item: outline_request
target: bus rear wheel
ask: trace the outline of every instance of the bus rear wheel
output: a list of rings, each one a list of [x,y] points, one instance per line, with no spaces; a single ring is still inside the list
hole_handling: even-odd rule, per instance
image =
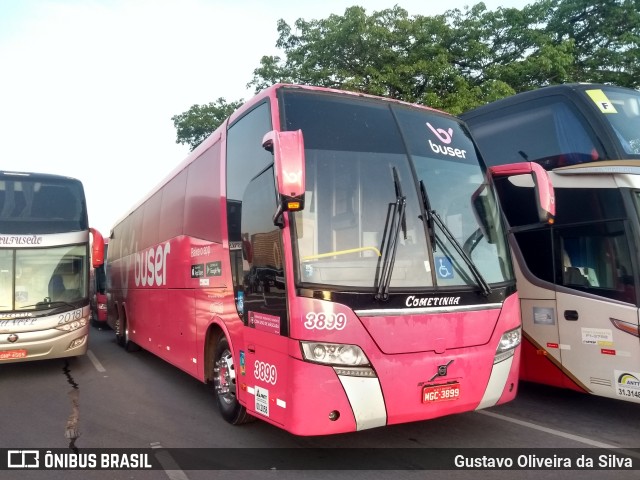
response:
[[[118,319],[116,325],[117,329],[116,332],[116,342],[126,350],[124,351],[131,352],[140,350],[137,344],[130,340],[129,335],[128,325],[125,319]]]
[[[226,337],[222,336],[218,341],[215,349],[213,375],[213,385],[217,404],[222,417],[230,424],[237,425],[251,421],[253,418],[247,412],[245,407],[240,404],[237,398],[237,390],[236,371],[231,351]]]

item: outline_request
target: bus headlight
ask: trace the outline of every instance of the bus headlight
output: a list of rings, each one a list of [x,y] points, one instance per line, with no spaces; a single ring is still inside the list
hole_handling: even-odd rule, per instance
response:
[[[521,331],[521,326],[503,333],[499,342],[494,359],[494,364],[499,363],[513,356],[515,348],[521,343],[522,334]]]
[[[309,342],[303,341],[301,343],[303,358],[308,361],[330,365],[357,366],[365,366],[369,365],[369,360],[359,346],[346,344],[340,344],[317,342]]]
[[[81,328],[85,326],[87,322],[85,318],[82,318],[65,322],[64,320],[60,321],[58,326],[56,328],[60,330],[68,332],[76,330]]]

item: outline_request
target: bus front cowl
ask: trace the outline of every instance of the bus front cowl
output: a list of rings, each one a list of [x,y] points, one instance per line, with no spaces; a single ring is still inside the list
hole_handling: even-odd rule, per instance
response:
[[[512,400],[516,396],[519,364],[519,340],[506,352],[498,353],[507,332],[520,331],[518,298],[516,293],[494,309],[470,310],[462,312],[361,317],[344,305],[313,299],[301,299],[291,321],[291,338],[287,339],[290,360],[286,381],[280,373],[276,382],[271,375],[255,375],[256,383],[252,386],[247,378],[240,378],[247,407],[252,414],[300,435],[320,435],[348,432],[393,424],[420,421],[492,406]],[[268,357],[272,353],[258,347],[243,352],[242,363],[257,371],[264,365],[277,365],[279,359]],[[484,335],[473,332],[474,327],[485,323]],[[374,333],[371,327],[374,322],[380,325],[380,330]],[[272,408],[264,410],[265,402]],[[289,398],[288,392],[297,393]]]

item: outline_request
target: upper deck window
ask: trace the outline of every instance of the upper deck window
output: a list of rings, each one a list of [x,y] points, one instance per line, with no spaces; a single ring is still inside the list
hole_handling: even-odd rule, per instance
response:
[[[79,181],[68,179],[42,178],[36,176],[32,177],[12,177],[5,175],[0,180],[0,232],[5,233],[23,234],[38,233],[58,233],[72,231],[81,231],[88,229],[87,214],[83,188]]]

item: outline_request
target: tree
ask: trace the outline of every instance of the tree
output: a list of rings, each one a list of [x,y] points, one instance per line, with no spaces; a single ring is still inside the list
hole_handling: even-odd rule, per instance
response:
[[[608,82],[630,87],[638,87],[640,8],[640,0],[605,0],[594,5],[593,0],[540,0],[521,9],[502,8],[489,12],[483,2],[470,8],[449,10],[443,15],[428,17],[418,15],[411,17],[399,6],[367,15],[363,7],[349,7],[343,16],[333,15],[321,20],[297,20],[293,28],[281,19],[277,26],[279,34],[276,46],[284,52],[284,57],[264,56],[250,83],[257,91],[277,82],[312,84],[387,96],[412,102],[422,103],[457,114],[483,103],[521,91],[556,83],[579,81]]]
[[[297,19],[292,27],[283,20],[277,22],[278,39],[276,45],[284,56],[263,56],[248,85],[258,91],[278,82],[315,85],[385,96],[438,108],[456,115],[485,103],[519,92],[557,83],[578,82],[611,83],[632,88],[640,88],[640,0],[539,0],[520,9],[501,7],[489,12],[483,2],[462,10],[454,9],[437,16],[410,15],[399,6],[367,14],[363,7],[355,6],[346,9],[344,15],[334,15],[318,20]],[[222,97],[215,102],[205,106],[194,105],[190,110],[173,118],[178,132],[178,143],[188,143],[192,149],[219,125],[242,101],[227,104]]]
[[[545,31],[556,45],[568,40],[574,44],[574,65],[572,76],[573,81],[603,83],[610,83],[631,88],[640,88],[640,0],[602,0],[595,2],[588,0],[547,0],[539,3],[552,10]]]
[[[217,128],[228,117],[238,108],[244,103],[242,99],[228,103],[224,98],[220,97],[215,102],[211,102],[206,105],[194,105],[188,110],[171,118],[177,131],[177,136],[176,143],[189,145],[192,151]]]
[[[464,84],[464,80],[452,66],[447,49],[451,36],[451,30],[444,15],[431,17],[419,16],[411,18],[405,10],[398,6],[368,15],[363,7],[356,6],[346,9],[344,16],[331,15],[326,19],[307,21],[299,18],[295,23],[295,33],[283,19],[278,22],[279,37],[276,46],[284,51],[286,56],[284,60],[277,56],[264,56],[249,85],[255,87],[256,92],[274,83],[287,82],[316,85],[386,96],[411,102],[425,102],[425,95],[434,90],[442,90],[445,85]]]

